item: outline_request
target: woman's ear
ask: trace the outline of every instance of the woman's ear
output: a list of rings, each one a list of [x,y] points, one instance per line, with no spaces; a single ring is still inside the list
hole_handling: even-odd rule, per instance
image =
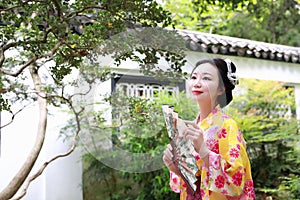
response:
[[[225,93],[225,86],[220,86],[218,89],[218,96],[223,95],[221,94]]]

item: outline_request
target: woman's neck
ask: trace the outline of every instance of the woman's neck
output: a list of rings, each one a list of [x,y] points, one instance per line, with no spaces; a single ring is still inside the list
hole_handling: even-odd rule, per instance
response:
[[[200,112],[198,115],[197,120],[199,120],[199,122],[200,122],[208,116],[216,106],[216,104],[209,104],[211,105],[205,104],[199,104]]]

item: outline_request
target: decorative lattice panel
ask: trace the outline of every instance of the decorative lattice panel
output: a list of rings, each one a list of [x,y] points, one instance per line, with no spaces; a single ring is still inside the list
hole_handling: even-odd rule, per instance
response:
[[[121,91],[128,96],[135,97],[143,97],[151,99],[155,99],[156,98],[158,93],[162,91],[166,91],[171,94],[177,94],[179,93],[179,89],[176,85],[175,87],[163,85],[153,84],[143,84],[123,83],[118,83],[116,86],[116,90],[119,91]]]

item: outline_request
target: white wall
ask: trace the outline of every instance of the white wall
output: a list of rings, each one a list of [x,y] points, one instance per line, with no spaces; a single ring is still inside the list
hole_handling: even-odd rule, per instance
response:
[[[0,171],[0,191],[7,185],[14,175],[19,169],[24,162],[30,150],[34,143],[33,137],[35,138],[37,127],[35,122],[38,120],[37,111],[37,106],[32,106],[17,115],[13,123],[6,127],[1,130],[1,146]],[[29,188],[29,194],[27,199],[34,197],[39,199],[43,199],[44,195],[44,185],[45,177],[43,176],[38,179],[36,183]],[[1,114],[2,125],[6,124],[10,118],[8,113],[2,112]]]
[[[60,158],[55,161],[48,166],[45,171],[45,174],[43,174],[45,181],[44,186],[45,184],[45,200],[64,200],[68,199],[77,200],[83,200],[82,191],[82,172],[81,151],[81,147],[77,147],[75,151],[66,157]],[[72,145],[72,141],[70,140],[63,141],[63,139],[59,138],[59,134],[60,128],[66,124],[68,117],[65,112],[58,110],[52,110],[52,114],[56,115],[49,116],[47,134],[45,139],[44,148],[42,153],[44,158],[48,160],[58,154],[60,154],[68,151]],[[72,135],[75,133],[69,133]]]
[[[81,189],[82,182],[81,179],[82,173],[80,156],[81,156],[80,148],[68,157],[59,159],[48,165],[43,174],[35,180],[32,183],[29,187],[27,195],[22,199],[27,200],[63,200],[67,199],[78,200],[83,200]],[[2,151],[0,161],[0,191],[5,187],[24,162],[34,143],[36,134],[38,117],[38,107],[35,105],[26,109],[17,115],[13,123],[0,131],[2,138],[1,145]],[[62,112],[56,111],[49,109],[50,114],[56,112],[55,116],[49,114],[47,133],[44,145],[41,153],[32,172],[35,172],[43,163],[51,158],[58,153],[62,153],[68,150],[70,144],[59,139],[59,129],[66,121],[66,115]],[[2,125],[4,125],[9,119],[7,113],[3,112],[1,113]]]

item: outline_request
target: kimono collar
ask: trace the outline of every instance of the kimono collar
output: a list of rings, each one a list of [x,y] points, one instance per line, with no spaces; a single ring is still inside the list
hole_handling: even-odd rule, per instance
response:
[[[208,128],[216,121],[218,121],[223,118],[224,114],[221,108],[218,103],[218,105],[210,112],[208,116],[199,123],[200,128],[204,129],[204,130]]]

